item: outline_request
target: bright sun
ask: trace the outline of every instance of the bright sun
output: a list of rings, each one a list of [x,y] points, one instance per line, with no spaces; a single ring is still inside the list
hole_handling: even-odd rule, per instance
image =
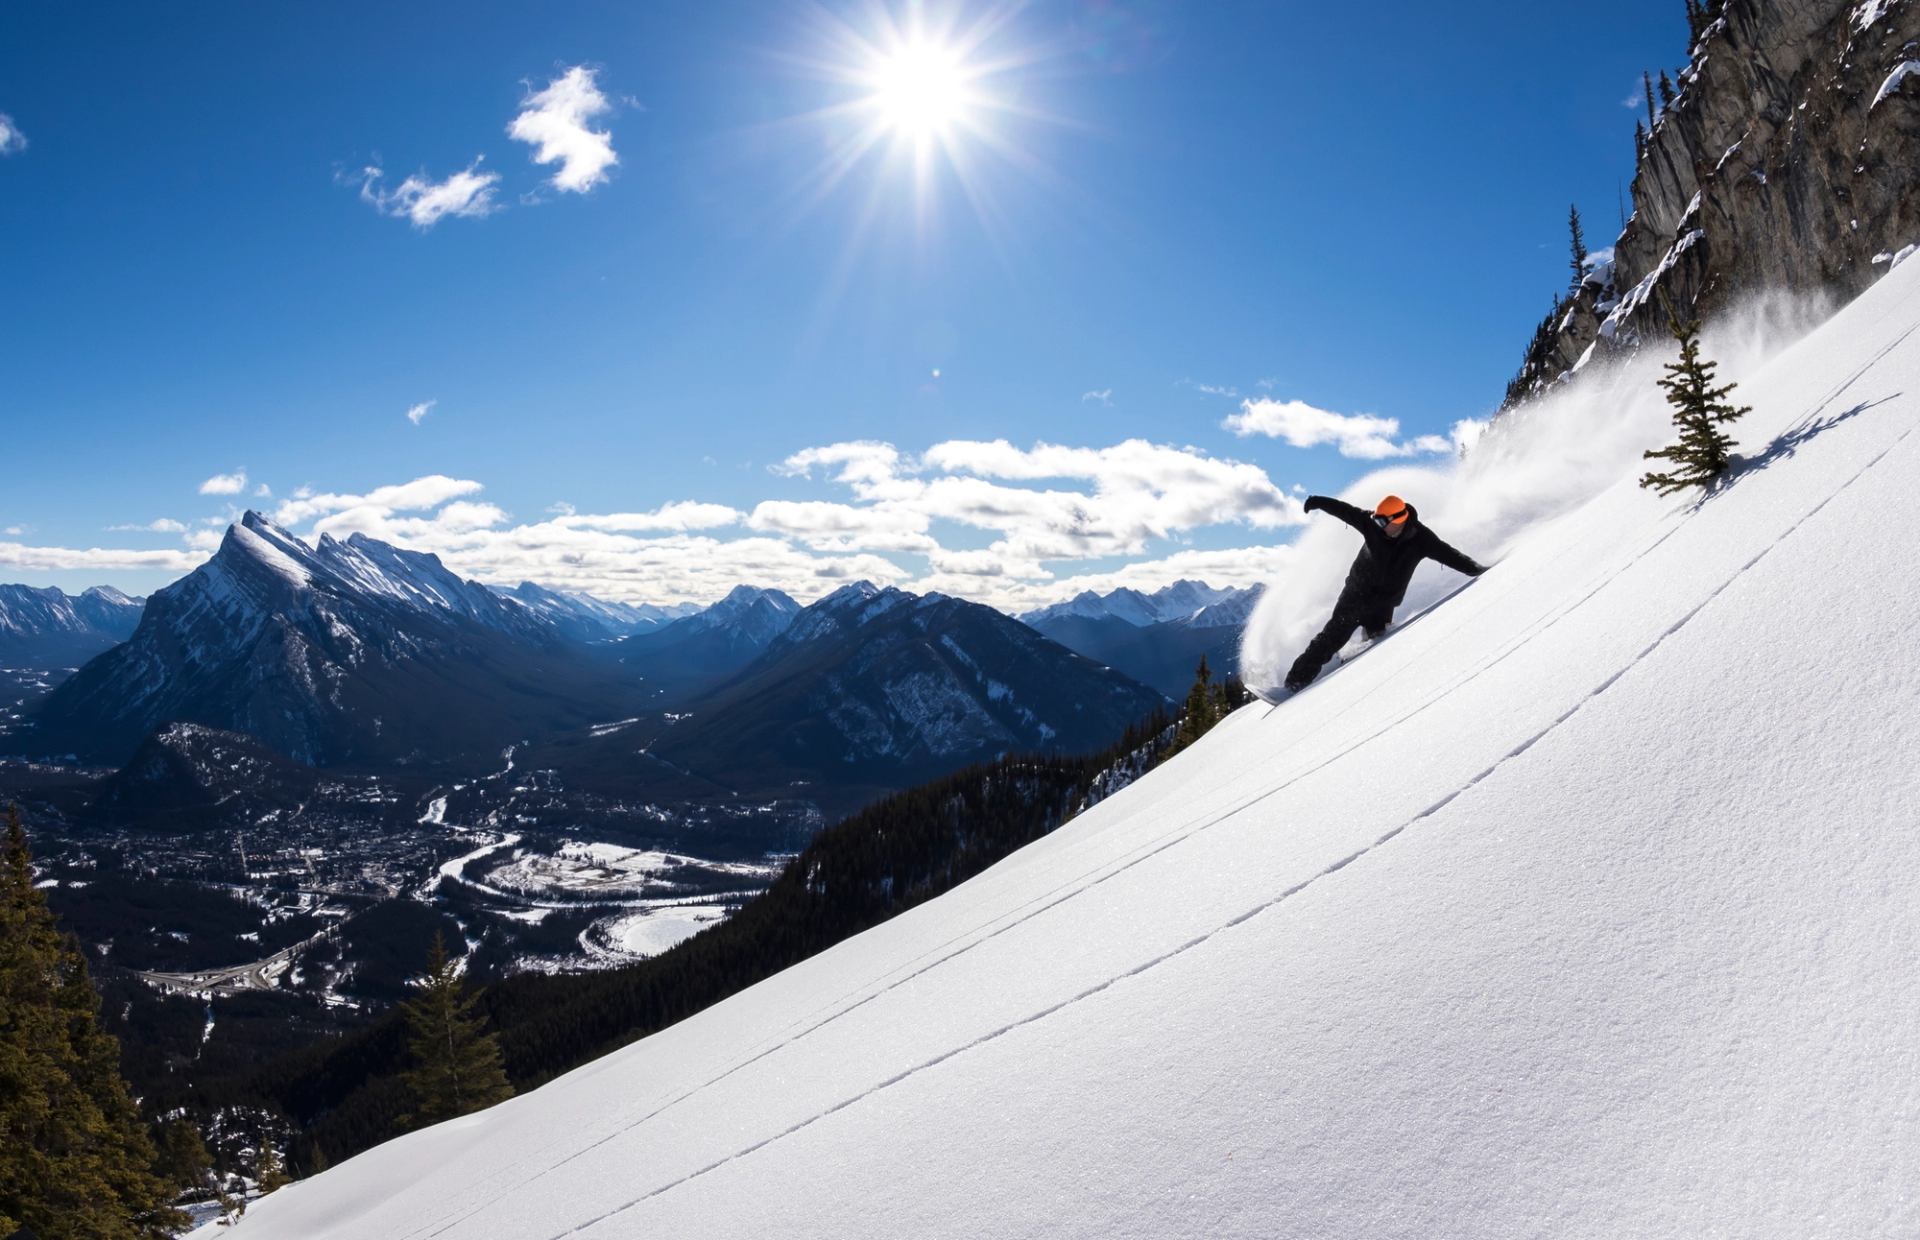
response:
[[[946,135],[964,116],[969,104],[968,73],[958,54],[951,49],[928,43],[915,43],[897,48],[877,59],[870,76],[871,94],[868,101],[885,127],[896,136],[917,141]]]

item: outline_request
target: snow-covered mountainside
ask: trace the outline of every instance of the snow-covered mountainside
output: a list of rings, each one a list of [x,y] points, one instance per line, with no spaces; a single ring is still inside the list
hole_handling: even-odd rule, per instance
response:
[[[695,604],[678,604],[664,607],[651,604],[635,605],[597,598],[587,594],[557,590],[528,581],[510,589],[500,588],[499,593],[517,600],[552,623],[560,632],[579,641],[601,642],[654,630],[704,610]]]
[[[356,534],[343,542],[324,535],[312,548],[253,511],[228,531],[217,554],[188,576],[152,596],[131,639],[84,667],[46,699],[31,729],[14,738],[27,752],[70,752],[119,761],[160,724],[184,720],[247,734],[290,757],[307,762],[410,761],[492,751],[538,728],[605,718],[607,689],[581,653],[544,618],[482,585],[459,578],[432,555],[409,551]]]
[[[38,588],[15,584],[0,584],[0,666],[35,668],[75,666],[128,638],[138,623],[144,601],[108,587],[93,587],[74,597],[54,587]]]
[[[1747,462],[1718,494],[1660,500],[1628,479],[1532,531],[1472,588],[1279,709],[1245,708],[1166,765],[964,886],[656,1035],[491,1110],[401,1138],[264,1199],[230,1233],[242,1240],[533,1240],[659,1236],[996,1237],[1905,1236],[1920,1234],[1919,832],[1920,654],[1907,620],[1920,612],[1920,544],[1908,534],[1920,462],[1920,264],[1910,262],[1764,369],[1736,376],[1755,411],[1736,426]]]
[[[1212,671],[1222,675],[1237,671],[1243,630],[1263,592],[1259,586],[1230,591],[1183,580],[1149,596],[1120,590],[1103,597],[1087,592],[1066,603],[1026,614],[1022,620],[1052,640],[1176,698],[1183,696],[1193,682],[1198,662],[1204,655]],[[1133,601],[1119,597],[1133,593]]]

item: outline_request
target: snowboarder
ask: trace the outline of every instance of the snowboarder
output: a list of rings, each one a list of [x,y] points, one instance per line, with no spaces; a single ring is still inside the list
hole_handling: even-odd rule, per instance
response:
[[[1366,542],[1351,568],[1328,623],[1293,664],[1284,682],[1290,694],[1304,689],[1357,628],[1364,628],[1370,641],[1382,635],[1403,598],[1418,562],[1429,557],[1467,576],[1478,577],[1485,568],[1438,537],[1419,521],[1416,509],[1396,495],[1387,495],[1372,513],[1333,498],[1315,495],[1304,501],[1305,512],[1324,511],[1356,529]]]

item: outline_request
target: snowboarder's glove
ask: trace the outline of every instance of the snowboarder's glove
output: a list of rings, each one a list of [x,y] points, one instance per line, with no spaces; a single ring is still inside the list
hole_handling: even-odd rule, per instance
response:
[[[1326,508],[1326,498],[1318,495],[1311,495],[1304,502],[1303,509],[1307,514]]]

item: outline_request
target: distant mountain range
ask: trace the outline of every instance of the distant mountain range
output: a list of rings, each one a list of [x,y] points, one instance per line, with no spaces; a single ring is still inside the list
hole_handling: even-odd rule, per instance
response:
[[[687,718],[660,733],[651,750],[659,758],[692,771],[752,771],[755,790],[771,792],[825,776],[895,789],[997,754],[1049,750],[1084,752],[1106,743],[1166,701],[1162,694],[1061,647],[993,608],[934,593],[919,595],[858,581],[797,612],[756,658],[687,707]]]
[[[121,762],[160,725],[183,721],[243,733],[294,759],[319,765],[433,762],[484,755],[527,735],[583,725],[625,705],[630,692],[549,616],[451,572],[433,555],[407,551],[357,534],[341,542],[325,535],[312,547],[251,511],[228,531],[217,553],[198,570],[151,596],[130,639],[89,663],[51,693],[30,728],[12,738],[16,748]]]
[[[1121,672],[1174,698],[1182,697],[1192,683],[1199,659],[1204,655],[1216,676],[1238,672],[1240,642],[1247,622],[1263,591],[1259,586],[1230,591],[1183,579],[1149,595],[1123,587],[1103,596],[1087,591],[1071,600],[1024,614],[1020,619],[1055,642]]]
[[[497,588],[499,593],[523,604],[552,623],[561,633],[578,641],[602,642],[652,631],[703,611],[699,604],[685,603],[662,607],[650,604],[635,605],[599,599],[582,593],[561,591],[531,582],[524,582],[511,589]]]
[[[0,666],[41,669],[77,666],[128,638],[138,624],[144,600],[126,595],[109,587],[95,587],[73,597],[56,588],[0,584]]]
[[[784,634],[803,609],[781,590],[738,586],[720,601],[683,618],[622,640],[615,649],[620,662],[643,678],[654,706],[680,703],[744,668]]]
[[[128,637],[60,684],[8,743],[13,751],[125,765],[103,791],[104,807],[187,811],[222,799],[204,789],[235,761],[273,785],[294,788],[304,777],[279,762],[358,769],[494,767],[507,745],[530,744],[524,763],[559,772],[565,794],[665,804],[748,795],[814,801],[839,813],[882,793],[1005,752],[1096,750],[1166,701],[1166,693],[1132,680],[1116,661],[1085,658],[994,609],[937,594],[920,596],[859,581],[804,608],[779,590],[741,586],[707,609],[633,607],[528,584],[504,591],[461,578],[434,557],[357,535],[308,544],[257,513],[245,514],[202,567],[150,597]],[[1146,599],[1192,626],[1238,597],[1186,583]],[[86,610],[106,608],[104,591],[80,599]]]

